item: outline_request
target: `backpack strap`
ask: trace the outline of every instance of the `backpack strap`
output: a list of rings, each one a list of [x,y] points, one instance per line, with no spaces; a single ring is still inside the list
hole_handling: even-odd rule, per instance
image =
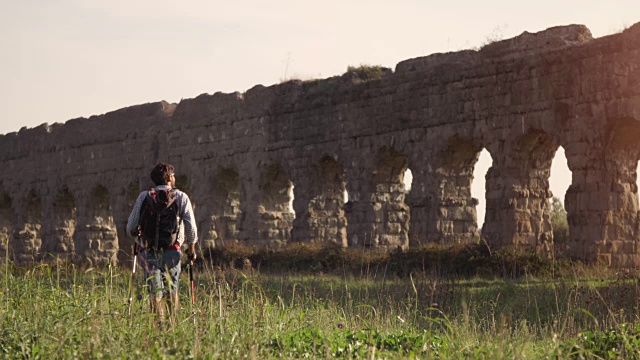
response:
[[[179,236],[181,228],[181,224],[182,220],[181,211],[182,210],[179,202],[176,203],[177,207],[177,213],[176,211],[177,219],[177,229],[176,242],[177,240],[178,235]],[[177,201],[177,195],[178,189],[173,187],[170,191],[171,198],[172,198],[171,202],[167,207],[167,208]]]

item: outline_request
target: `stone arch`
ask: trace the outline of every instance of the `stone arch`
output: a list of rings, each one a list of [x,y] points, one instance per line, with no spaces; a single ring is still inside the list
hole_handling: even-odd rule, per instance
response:
[[[404,202],[407,193],[404,181],[404,176],[408,167],[407,157],[391,148],[383,148],[379,157],[372,179],[372,187],[374,191],[372,198],[374,213],[374,230],[377,236],[372,237],[372,246],[392,249],[399,248],[407,249],[409,242],[410,207]]]
[[[114,261],[118,250],[118,239],[115,221],[112,213],[111,200],[111,195],[108,188],[102,184],[98,184],[87,194],[82,211],[78,213],[78,225],[75,232],[74,240],[76,251],[76,255],[79,259],[95,263],[103,262],[106,259],[112,262]]]
[[[280,164],[270,164],[263,169],[258,186],[258,190],[260,199],[258,207],[259,220],[258,233],[258,242],[262,245],[281,245],[287,243],[291,238],[291,232],[295,215],[291,210],[290,206],[291,198],[291,190],[294,185]]]
[[[523,245],[525,249],[532,249],[538,252],[548,252],[552,250],[553,244],[553,231],[550,219],[550,200],[552,196],[549,183],[552,162],[559,146],[547,132],[535,130],[521,137],[517,144],[514,161],[520,165],[520,188],[522,192],[519,192],[517,186],[515,194],[525,196],[514,200],[517,214],[516,230],[518,234],[517,245]]]
[[[344,204],[345,183],[344,172],[341,166],[330,156],[324,156],[318,162],[313,165],[311,172],[311,195],[308,205],[307,224],[309,231],[308,238],[312,241],[331,242],[347,247],[346,219],[344,211]]]
[[[500,167],[492,167],[488,176],[487,192],[489,195],[487,201],[487,223],[483,229],[483,234],[492,245],[509,245],[521,250],[542,253],[550,253],[553,249],[553,231],[550,219],[550,200],[552,196],[549,185],[551,165],[559,146],[554,138],[545,131],[533,129],[518,137],[511,146],[511,150],[506,154]]]
[[[479,236],[476,207],[479,201],[471,195],[471,185],[473,181],[474,169],[483,147],[471,140],[455,137],[446,143],[439,152],[436,161],[435,177],[436,189],[434,196],[435,205],[432,209],[433,212],[430,217],[435,222],[430,228],[432,233],[428,235],[428,240],[443,243],[455,243],[470,242],[479,240]]]
[[[0,258],[4,258],[7,254],[9,247],[10,240],[12,236],[12,231],[13,225],[14,213],[12,205],[12,199],[4,189],[0,185]]]
[[[228,167],[218,167],[216,174],[211,181],[211,188],[207,203],[205,205],[208,210],[206,217],[200,229],[204,247],[224,246],[238,240],[238,222],[241,214],[240,205],[240,181],[238,172],[234,168]]]
[[[46,228],[43,234],[42,252],[46,260],[48,256],[57,256],[65,259],[75,252],[75,246],[73,238],[77,223],[77,218],[76,201],[74,196],[65,184],[58,192],[53,199],[50,209],[51,213],[48,219]]]
[[[38,258],[42,242],[42,223],[43,219],[42,202],[40,195],[33,189],[28,193],[24,199],[24,203],[20,205],[16,215],[16,225],[13,232],[11,247],[14,253],[15,259],[18,263],[33,261]]]
[[[349,194],[349,200],[345,205],[345,212],[348,219],[347,229],[349,245],[390,249],[405,248],[409,245],[408,239],[409,219],[409,208],[405,202],[406,192],[403,181],[408,162],[406,156],[391,148],[383,147],[373,161],[363,161],[366,167],[354,167],[351,171],[358,173],[355,177],[353,172],[347,185],[355,192]]]
[[[640,122],[626,118],[621,119],[609,119],[606,137],[597,140],[605,140],[604,144],[597,143],[589,144],[581,140],[567,145],[566,152],[569,166],[572,171],[572,182],[566,194],[565,201],[569,226],[569,256],[614,267],[633,268],[640,266],[640,250],[638,246],[639,224],[637,177],[638,162],[640,151],[637,141],[640,130]]]

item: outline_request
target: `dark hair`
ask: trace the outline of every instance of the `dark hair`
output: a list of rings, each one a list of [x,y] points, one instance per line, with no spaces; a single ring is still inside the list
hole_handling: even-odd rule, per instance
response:
[[[152,180],[156,186],[163,185],[167,185],[170,180],[170,176],[174,173],[174,168],[172,165],[159,163],[153,169],[150,176]]]

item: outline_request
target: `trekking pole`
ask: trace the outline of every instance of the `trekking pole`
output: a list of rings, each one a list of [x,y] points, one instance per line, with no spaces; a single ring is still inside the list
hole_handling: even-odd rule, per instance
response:
[[[140,230],[138,230],[138,235],[135,241],[134,240],[133,251],[133,266],[131,275],[129,300],[128,303],[128,314],[130,317],[131,313],[131,309],[133,300],[134,285],[136,268],[137,264],[138,247],[140,238]]]
[[[195,338],[194,345],[194,351],[197,358],[199,351],[199,343],[197,323],[196,316],[195,302],[196,298],[195,291],[195,283],[194,279],[193,268],[194,262],[190,260],[189,267],[190,290],[191,304],[191,309],[193,320]]]
[[[194,323],[194,328],[196,325],[196,320],[195,301],[196,297],[195,292],[195,284],[193,270],[193,261],[190,261],[188,265],[189,278],[190,284],[191,309],[192,314]]]
[[[193,262],[190,262],[189,268],[190,288],[190,292],[192,308],[195,304],[195,285],[193,271]]]

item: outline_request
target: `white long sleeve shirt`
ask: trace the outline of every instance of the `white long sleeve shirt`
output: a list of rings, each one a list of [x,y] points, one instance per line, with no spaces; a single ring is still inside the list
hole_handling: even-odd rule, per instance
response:
[[[180,246],[184,243],[190,245],[195,243],[198,241],[197,232],[197,228],[193,210],[189,197],[183,192],[179,190],[176,190],[176,200],[178,203],[180,211],[180,221],[183,223],[179,227],[179,233],[177,239],[177,241]],[[139,194],[132,211],[128,219],[127,228],[127,232],[132,236],[136,236],[139,223],[142,204],[149,191],[144,191]],[[170,190],[172,188],[167,185],[159,185],[154,188],[158,191]]]

